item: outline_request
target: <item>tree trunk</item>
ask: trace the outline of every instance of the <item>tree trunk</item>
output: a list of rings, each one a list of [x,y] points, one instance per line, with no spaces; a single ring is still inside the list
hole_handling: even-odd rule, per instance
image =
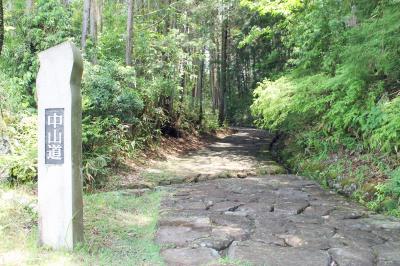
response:
[[[221,53],[221,60],[222,58],[221,67],[221,80],[220,89],[219,112],[218,121],[220,126],[222,126],[224,122],[225,118],[225,97],[227,85],[227,50],[228,28],[228,22],[225,18],[222,23],[222,32]]]
[[[96,23],[97,35],[102,32],[103,28],[103,16],[104,0],[97,0],[96,7],[95,5],[96,11],[95,13],[96,17]]]
[[[218,107],[219,97],[219,93],[218,74],[217,75],[218,71],[217,65],[218,57],[217,58],[218,51],[215,51],[211,50],[210,55],[210,68],[209,66],[210,74],[210,83],[212,102],[212,110],[213,114],[215,114]]]
[[[25,10],[26,14],[30,14],[32,12],[34,5],[34,0],[26,0],[26,8]]]
[[[132,66],[132,60],[133,40],[133,25],[134,21],[133,17],[134,9],[134,0],[128,0],[128,10],[127,27],[127,31],[126,50],[126,65],[128,66]]]
[[[200,127],[201,126],[203,118],[203,96],[204,78],[204,74],[205,62],[204,58],[202,58],[200,64],[199,87],[198,91],[199,103],[199,119],[198,123]],[[203,49],[203,53],[204,55],[204,51]]]
[[[70,5],[72,0],[61,0],[61,4],[66,5],[64,6],[69,6]]]
[[[85,50],[86,46],[86,42],[87,38],[89,25],[90,13],[91,0],[84,0],[83,20],[82,23],[82,29],[81,44],[82,50]]]
[[[4,15],[3,2],[4,1],[0,0],[0,54],[1,56],[4,40]]]
[[[95,45],[97,44],[97,35],[98,35],[97,31],[97,27],[98,9],[97,0],[91,0],[90,13],[90,36],[92,40]]]
[[[218,109],[219,110],[220,101],[221,81],[221,54],[220,47],[221,49],[220,39],[218,38],[216,38],[216,51],[215,58],[217,63],[215,64],[214,68],[216,78],[215,81],[216,94],[215,96],[216,104],[217,102],[216,106]]]
[[[180,87],[181,85],[180,98],[181,108],[182,110],[184,99],[185,94],[186,80],[186,63],[187,62],[183,61],[180,66]]]
[[[213,58],[213,54],[214,53],[210,52],[209,70],[209,75],[210,89],[212,104],[212,113],[215,114],[215,88],[214,86],[215,82],[214,67]]]
[[[171,3],[171,0],[164,0],[165,8],[167,13],[166,14],[165,18],[164,33],[167,34],[169,33],[170,27],[170,12],[169,8]]]

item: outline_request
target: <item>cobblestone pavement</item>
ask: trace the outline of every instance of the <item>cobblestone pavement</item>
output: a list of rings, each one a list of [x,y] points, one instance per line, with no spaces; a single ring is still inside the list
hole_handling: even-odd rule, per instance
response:
[[[144,179],[157,185],[166,185],[180,183],[186,183],[217,179],[222,178],[232,178],[237,177],[242,178],[266,174],[278,174],[287,172],[284,168],[271,159],[268,149],[271,140],[271,136],[264,131],[253,129],[242,129],[237,130],[235,134],[222,138],[218,138],[212,143],[206,147],[183,156],[170,158],[167,160],[157,162],[140,174],[144,177]]]
[[[400,265],[400,220],[373,213],[354,203],[350,202],[334,193],[321,189],[315,182],[293,175],[265,175],[240,178],[221,179],[169,186],[161,205],[160,217],[156,240],[162,247],[161,253],[167,265],[262,265],[273,266],[308,265],[312,266],[323,265],[358,265],[362,266],[377,265]],[[246,154],[246,144],[250,154],[256,151],[257,141],[250,141],[253,136],[258,135],[257,131],[240,130],[229,145],[225,145],[229,149],[228,153]],[[230,143],[228,138],[225,143]]]

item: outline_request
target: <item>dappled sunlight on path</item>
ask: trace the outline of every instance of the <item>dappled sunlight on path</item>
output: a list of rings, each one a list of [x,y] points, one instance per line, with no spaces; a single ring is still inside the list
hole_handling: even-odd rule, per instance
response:
[[[283,173],[286,171],[271,159],[268,151],[268,147],[270,140],[270,136],[263,131],[252,129],[242,129],[230,136],[219,139],[208,146],[207,147],[180,157],[171,158],[165,161],[158,162],[150,168],[143,172],[142,174],[146,180],[162,185],[174,183],[190,182],[197,181],[231,177],[236,177],[243,178],[249,176],[255,176],[259,174],[266,174]]]

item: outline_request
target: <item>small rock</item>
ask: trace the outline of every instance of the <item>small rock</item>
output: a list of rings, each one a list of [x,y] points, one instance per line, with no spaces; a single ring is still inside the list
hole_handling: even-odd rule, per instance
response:
[[[237,176],[239,178],[245,178],[248,176],[244,173],[238,173]]]
[[[299,237],[295,235],[280,235],[277,237],[284,239],[285,243],[290,246],[293,247],[300,247],[304,245],[304,240]]]
[[[209,208],[210,210],[210,206],[211,208],[214,204],[213,201],[207,201],[206,206],[207,211]]]
[[[198,266],[203,265],[215,262],[221,257],[215,249],[200,247],[202,248],[189,248],[167,249],[162,251],[161,254],[163,256],[164,260],[167,265],[176,266],[190,266],[188,265]]]
[[[357,248],[345,247],[343,248],[333,248],[328,251],[332,258],[337,264],[337,265],[360,266],[373,266],[374,264],[374,259],[375,259],[373,255],[372,250],[365,250]]]

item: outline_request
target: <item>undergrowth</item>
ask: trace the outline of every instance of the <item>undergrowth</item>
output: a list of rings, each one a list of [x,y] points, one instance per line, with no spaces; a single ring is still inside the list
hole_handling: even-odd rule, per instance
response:
[[[399,160],[400,136],[400,93],[399,86],[400,68],[398,62],[400,43],[400,12],[397,3],[391,1],[371,2],[367,4],[363,0],[353,1],[357,8],[357,25],[348,27],[345,23],[350,11],[343,3],[325,0],[311,4],[287,19],[288,27],[287,39],[294,52],[289,61],[291,65],[279,78],[263,80],[255,91],[255,98],[252,109],[258,125],[286,137],[285,146],[288,150],[283,152],[283,156],[292,168],[299,173],[311,176],[326,186],[333,187],[361,201],[372,209],[399,216],[400,206]]]

